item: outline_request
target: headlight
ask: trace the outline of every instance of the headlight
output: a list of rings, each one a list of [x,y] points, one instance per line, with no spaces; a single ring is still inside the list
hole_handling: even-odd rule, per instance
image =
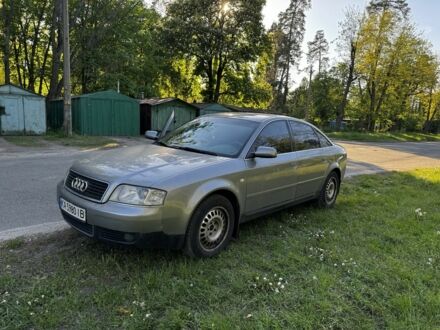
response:
[[[150,206],[155,206],[162,205],[166,196],[166,192],[161,190],[140,187],[128,185],[120,185],[115,189],[110,198],[111,201],[119,202],[129,204],[135,205]]]

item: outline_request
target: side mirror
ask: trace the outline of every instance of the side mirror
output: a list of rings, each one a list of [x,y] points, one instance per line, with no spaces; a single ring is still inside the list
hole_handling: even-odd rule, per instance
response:
[[[145,132],[145,138],[153,140],[157,140],[158,138],[159,133],[157,131],[151,130],[149,130]]]
[[[277,156],[277,151],[275,148],[271,147],[263,146],[259,146],[254,153],[254,157],[259,158],[276,158]]]

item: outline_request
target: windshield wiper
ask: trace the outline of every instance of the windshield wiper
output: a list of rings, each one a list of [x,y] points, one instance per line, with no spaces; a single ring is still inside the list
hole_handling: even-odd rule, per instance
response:
[[[177,149],[182,150],[193,152],[210,155],[216,156],[220,156],[217,153],[209,151],[197,149],[195,148],[188,147],[176,145],[166,145],[169,147]]]

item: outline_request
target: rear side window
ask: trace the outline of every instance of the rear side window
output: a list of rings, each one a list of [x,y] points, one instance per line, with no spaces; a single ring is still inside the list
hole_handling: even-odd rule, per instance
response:
[[[315,132],[319,139],[320,145],[322,147],[327,147],[332,146],[331,142],[322,134],[319,131],[315,130]]]
[[[310,126],[301,122],[289,121],[292,132],[293,142],[293,147],[294,151],[298,151],[319,148],[320,146],[320,142],[317,135],[315,134],[315,130]]]
[[[292,148],[290,135],[286,121],[277,121],[268,124],[261,132],[254,143],[250,151],[251,153],[255,152],[256,148],[260,146],[265,146],[272,147],[276,149],[278,154],[286,153],[292,151]]]

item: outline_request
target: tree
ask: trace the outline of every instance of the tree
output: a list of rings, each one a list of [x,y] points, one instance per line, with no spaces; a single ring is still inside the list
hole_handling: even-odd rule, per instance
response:
[[[275,75],[275,80],[271,83],[274,88],[273,108],[284,108],[286,104],[289,91],[289,85],[291,78],[291,67],[298,64],[301,57],[301,45],[304,37],[305,27],[305,11],[310,8],[310,0],[291,0],[288,8],[279,14],[279,22],[273,29],[277,35],[275,47],[276,53],[274,57]]]
[[[198,102],[202,101],[201,87],[202,85],[201,77],[193,74],[195,69],[196,64],[195,60],[181,58],[183,59],[174,59],[170,61],[164,69],[157,84],[159,93],[161,97],[175,97],[180,98],[188,102]]]
[[[312,103],[312,76],[314,72],[314,64],[318,61],[318,77],[321,77],[321,74],[328,63],[328,58],[326,57],[329,48],[327,40],[325,38],[323,30],[318,30],[315,35],[314,40],[307,43],[308,47],[307,58],[309,75],[308,94],[308,102],[307,111],[305,115],[305,119],[308,119],[308,117]]]
[[[2,18],[3,18],[1,26],[3,31],[2,36],[3,63],[4,77],[4,83],[9,85],[10,81],[10,42],[12,31],[13,26],[14,6],[14,0],[2,0],[2,9],[1,7],[2,14]]]
[[[329,49],[328,41],[326,39],[323,30],[318,30],[315,35],[314,40],[308,43],[308,58],[310,63],[318,62],[318,74],[321,74],[328,64],[328,57],[327,57]]]
[[[255,61],[262,50],[265,38],[262,20],[262,9],[264,0],[180,0],[176,0],[168,5],[163,27],[164,44],[169,46],[169,52],[177,56],[182,56],[188,59],[195,59],[197,66],[195,72],[203,77],[205,84],[203,92],[205,102],[217,102],[221,95],[227,94],[231,91],[222,89],[222,84],[226,76],[232,74],[242,66]]]
[[[301,84],[293,91],[289,95],[289,99],[288,104],[290,113],[299,118],[304,118],[324,127],[328,122],[328,121],[335,118],[337,109],[341,98],[343,87],[342,80],[337,68],[333,68],[327,72],[324,72],[320,74],[316,74],[310,82],[307,78],[304,78]],[[313,90],[313,98],[308,97],[310,89]]]
[[[241,66],[240,70],[236,70],[225,77],[224,89],[231,91],[222,95],[222,102],[230,104],[235,104],[249,108],[256,108],[267,109],[270,104],[272,96],[271,86],[266,80],[270,67],[271,55],[265,51],[259,57],[256,63],[249,63]]]
[[[372,131],[376,129],[376,122],[388,89],[393,75],[398,54],[397,49],[393,46],[399,30],[403,25],[399,15],[393,11],[385,10],[378,13],[374,12],[369,13],[360,33],[360,57],[357,70],[365,83],[366,93],[362,95],[368,96],[368,107],[366,119],[366,126],[367,130]]]
[[[355,73],[355,69],[359,39],[359,35],[363,19],[362,15],[354,9],[348,9],[345,13],[345,19],[340,25],[340,31],[338,41],[338,47],[339,53],[342,59],[342,67],[345,68],[346,74],[344,85],[343,96],[337,110],[336,123],[336,129],[340,131],[345,112],[348,101],[348,97],[352,84],[356,80]]]
[[[155,57],[158,47],[155,43],[156,27],[159,21],[159,15],[152,9],[147,7],[139,0],[77,0],[72,3],[71,10],[71,42],[72,64],[72,83],[74,91],[85,93],[101,89],[116,88],[118,80],[123,91],[129,95],[138,96],[142,93],[149,95],[153,93],[153,81],[157,78],[160,58]]]
[[[63,84],[63,80],[61,70],[61,57],[63,49],[62,26],[62,0],[55,0],[53,8],[52,19],[50,27],[50,46],[52,57],[50,69],[50,74],[48,78],[49,82],[48,94],[46,99],[49,101],[57,98],[61,96],[61,92]]]
[[[337,68],[333,68],[330,72],[324,72],[315,76],[311,83],[313,91],[313,109],[311,116],[314,122],[324,127],[330,120],[335,119],[337,110],[341,97],[343,88],[342,81],[338,75]]]
[[[378,14],[382,13],[386,11],[391,11],[399,13],[404,17],[402,18],[407,18],[409,14],[410,10],[406,0],[371,0],[368,6],[367,7],[367,11],[371,14],[373,13]]]
[[[49,51],[50,45],[49,25],[52,2],[46,0],[37,2],[30,0],[22,0],[18,1],[13,1],[14,5],[13,9],[14,13],[13,20],[9,23],[11,24],[10,47],[13,52],[13,56],[10,60],[11,76],[19,85],[34,92],[41,93],[45,90],[45,84],[46,70],[48,69],[51,55]]]

